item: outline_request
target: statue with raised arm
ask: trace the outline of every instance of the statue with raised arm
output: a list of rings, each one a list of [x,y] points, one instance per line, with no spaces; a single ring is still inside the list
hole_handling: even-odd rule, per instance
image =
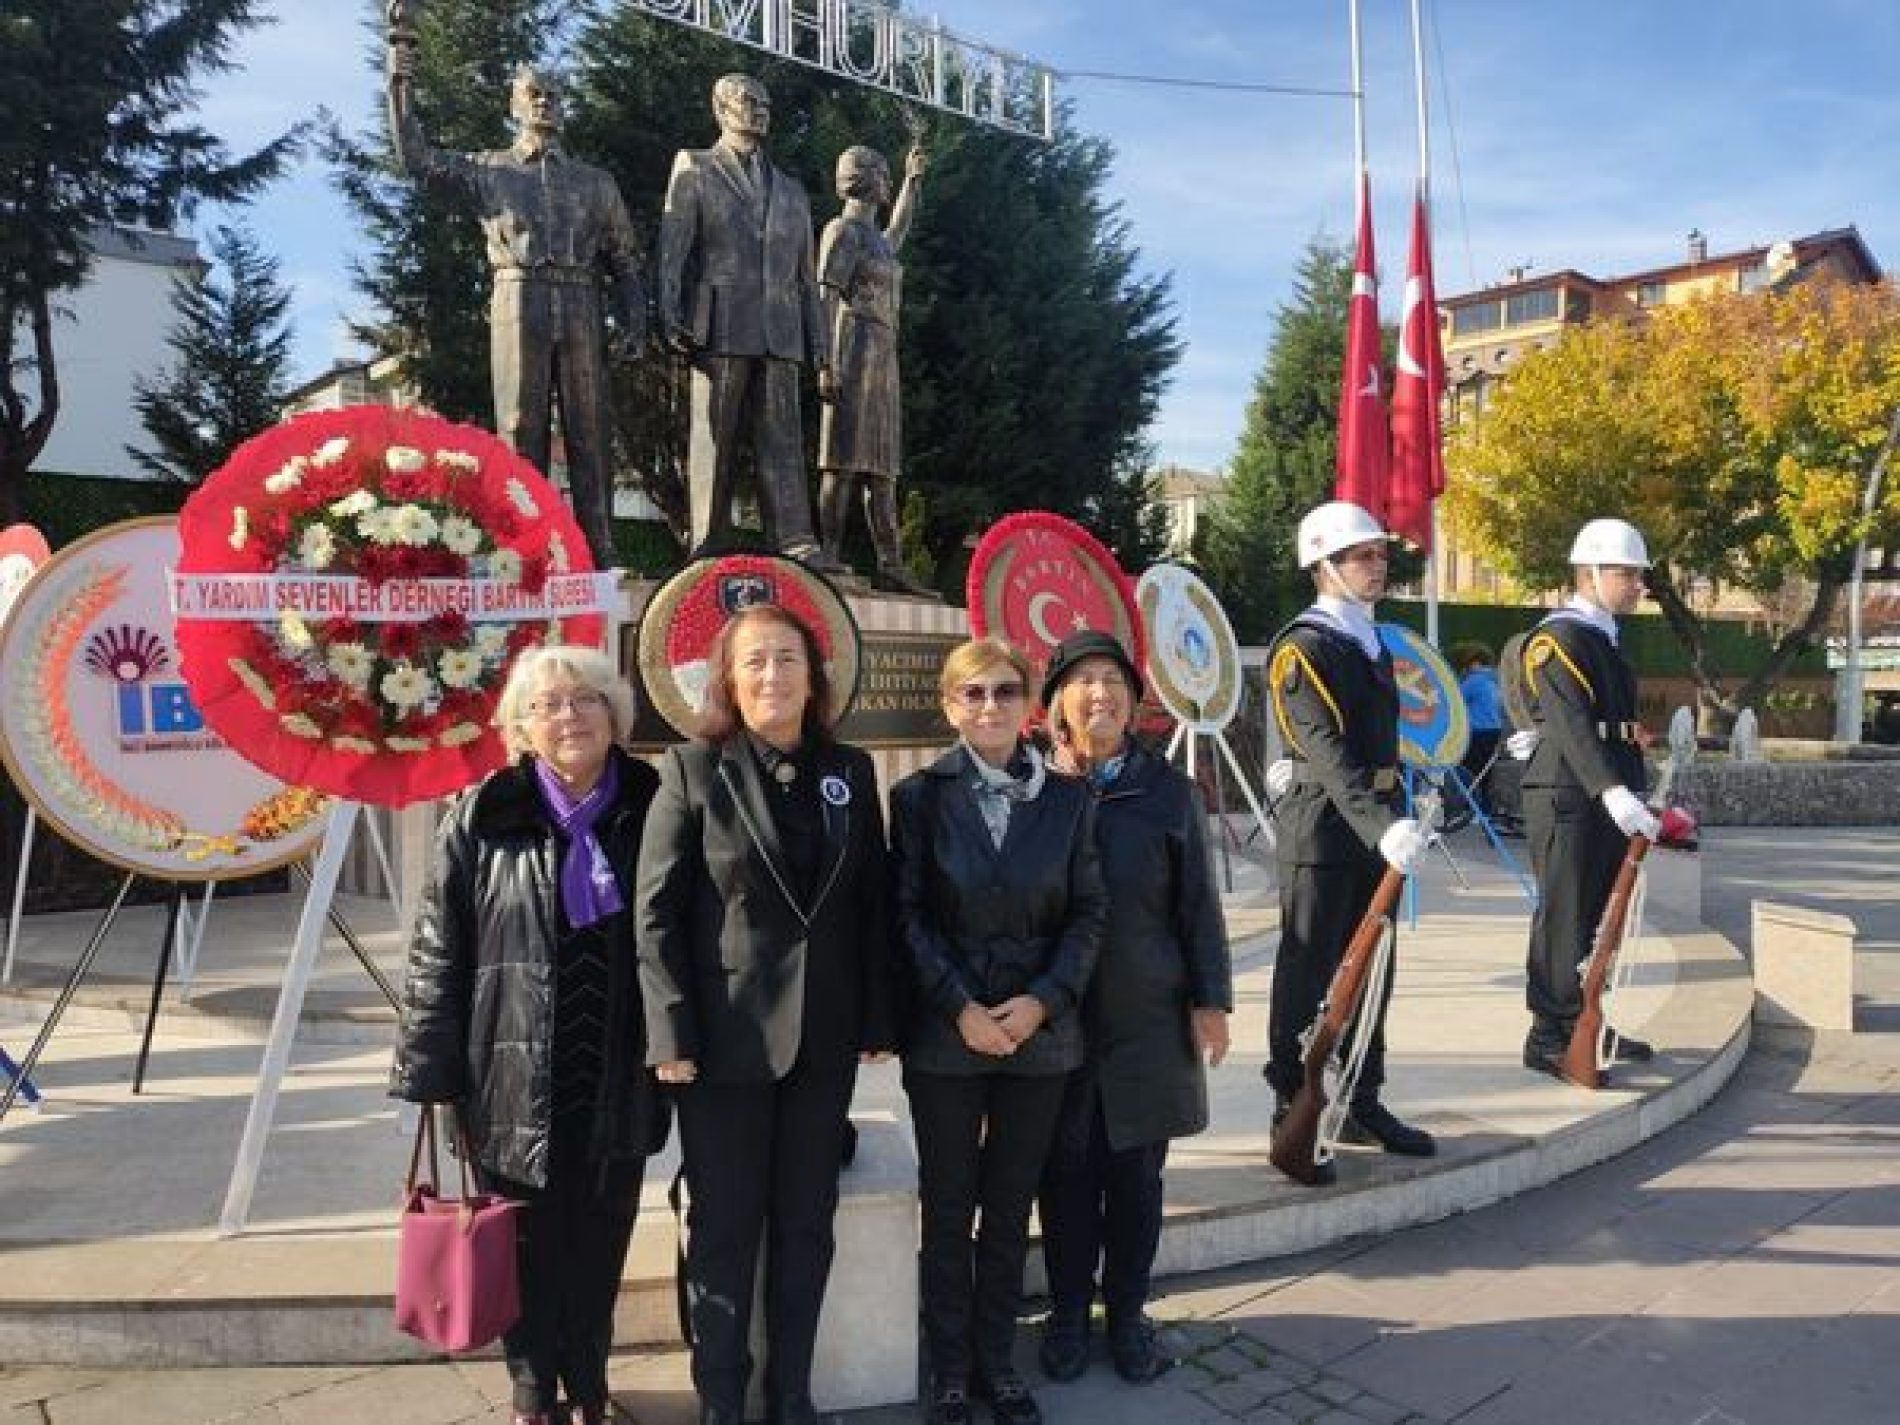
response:
[[[757,79],[730,73],[714,83],[711,103],[721,136],[711,148],[678,152],[669,179],[660,231],[657,306],[668,346],[691,362],[689,489],[694,558],[730,552],[739,453],[750,441],[767,538],[778,551],[827,573],[841,570],[814,537],[802,441],[800,383],[806,363],[819,375],[821,393],[828,388],[828,347],[814,276],[809,200],[799,182],[773,166],[762,147],[770,122],[770,97]]]
[[[508,148],[472,153],[447,152],[430,146],[413,109],[416,40],[408,0],[392,0],[388,7],[387,100],[394,147],[403,170],[421,181],[457,190],[471,200],[480,218],[493,280],[490,308],[491,368],[498,435],[546,474],[550,468],[554,404],[558,401],[572,505],[599,569],[618,563],[611,537],[612,478],[608,346],[602,283],[610,284],[616,309],[615,355],[638,356],[646,341],[646,299],[638,268],[638,242],[627,210],[611,175],[566,153],[558,141],[562,118],[559,82],[547,71],[524,66],[513,77],[510,109],[518,134]]]
[[[911,148],[888,226],[880,231],[875,220],[880,206],[891,201],[891,175],[884,157],[866,146],[851,146],[839,156],[835,184],[845,209],[826,226],[819,248],[818,281],[834,359],[821,422],[819,523],[825,553],[840,561],[852,503],[860,494],[876,558],[878,587],[914,595],[933,592],[912,576],[901,557],[896,489],[902,454],[898,329],[902,268],[897,256],[913,219],[926,159],[920,147]]]

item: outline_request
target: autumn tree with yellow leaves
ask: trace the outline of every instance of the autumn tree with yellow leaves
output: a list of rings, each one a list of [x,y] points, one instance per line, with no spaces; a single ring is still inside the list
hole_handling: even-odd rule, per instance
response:
[[[1606,318],[1568,329],[1554,346],[1523,358],[1476,416],[1461,420],[1448,446],[1448,511],[1456,529],[1485,559],[1527,588],[1556,588],[1568,583],[1568,542],[1582,521],[1607,513],[1630,519],[1644,531],[1655,562],[1650,591],[1691,662],[1705,724],[1725,729],[1744,706],[1755,706],[1796,656],[1812,644],[1835,610],[1863,533],[1879,548],[1900,538],[1900,478],[1888,478],[1869,520],[1862,517],[1866,481],[1900,434],[1900,293],[1894,286],[1812,281],[1775,294],[1718,296],[1659,310],[1641,320]],[[1698,576],[1767,597],[1804,582],[1813,596],[1760,667],[1719,668],[1683,589]]]

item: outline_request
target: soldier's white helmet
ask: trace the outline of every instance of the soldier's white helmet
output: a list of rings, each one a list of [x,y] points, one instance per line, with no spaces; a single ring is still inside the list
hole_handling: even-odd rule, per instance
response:
[[[1356,504],[1344,501],[1332,501],[1314,508],[1301,519],[1296,535],[1296,554],[1300,569],[1306,569],[1345,549],[1360,544],[1392,537],[1368,511]]]
[[[1572,566],[1610,566],[1649,569],[1651,563],[1643,536],[1632,524],[1617,518],[1596,518],[1583,525],[1575,537],[1568,558]]]

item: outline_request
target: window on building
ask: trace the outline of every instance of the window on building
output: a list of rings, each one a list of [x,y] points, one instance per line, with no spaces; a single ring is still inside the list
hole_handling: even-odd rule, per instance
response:
[[[1506,301],[1506,324],[1515,326],[1534,322],[1554,320],[1559,313],[1559,291],[1554,286],[1513,295]]]
[[[1666,284],[1660,281],[1648,281],[1639,284],[1636,290],[1636,302],[1638,307],[1647,309],[1663,305],[1666,299]]]
[[[1499,305],[1495,302],[1486,302],[1455,308],[1452,313],[1452,326],[1454,334],[1463,335],[1496,329],[1501,323]]]
[[[1583,322],[1590,318],[1592,311],[1592,300],[1589,293],[1581,290],[1568,290],[1565,294],[1565,319],[1571,322]]]
[[[1758,261],[1741,268],[1737,275],[1738,290],[1742,293],[1754,293],[1763,289],[1770,283],[1766,262]]]

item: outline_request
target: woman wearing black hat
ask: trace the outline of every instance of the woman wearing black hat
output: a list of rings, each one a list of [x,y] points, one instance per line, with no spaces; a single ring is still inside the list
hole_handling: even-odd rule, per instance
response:
[[[1143,683],[1122,644],[1108,634],[1085,630],[1063,641],[1049,663],[1042,692],[1058,768],[1087,778],[1097,797],[1096,841],[1109,894],[1109,912],[1094,976],[1083,1009],[1088,1058],[1070,1077],[1040,1199],[1044,1254],[1053,1304],[1039,1355],[1052,1380],[1073,1381],[1087,1369],[1098,1264],[1111,1360],[1124,1380],[1145,1385],[1171,1367],[1144,1312],[1162,1219],[1164,1166],[1170,1139],[1201,1132],[1209,1123],[1205,1068],[1226,1056],[1232,999],[1231,962],[1195,786],[1130,735]]]
[[[1069,1074],[1084,1058],[1079,1006],[1093,969],[1106,903],[1092,832],[1092,799],[1080,781],[1048,773],[1040,753],[1021,739],[1031,669],[1017,651],[997,640],[979,638],[953,649],[940,676],[943,709],[960,743],[935,763],[900,782],[892,791],[892,836],[901,941],[913,975],[915,1008],[903,1039],[904,1076],[920,1158],[922,1318],[931,1371],[929,1425],[969,1425],[971,1392],[989,1397],[996,1425],[1040,1425],[1040,1411],[1012,1362],[1029,1215]]]

